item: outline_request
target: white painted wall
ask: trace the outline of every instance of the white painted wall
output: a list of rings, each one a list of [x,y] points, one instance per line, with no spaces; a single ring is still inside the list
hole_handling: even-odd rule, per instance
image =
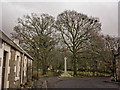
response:
[[[2,82],[1,84],[2,80],[2,68],[3,60],[3,56],[4,44],[2,44],[2,48],[0,48],[0,59],[1,57],[0,62],[0,90],[1,90],[1,88]]]
[[[4,46],[4,50],[8,52],[7,60],[9,60],[5,62],[7,62],[6,65],[6,73],[7,71],[6,78],[6,82],[7,80],[6,84],[6,88],[10,88],[9,87],[8,74],[10,74],[10,69],[9,62],[11,58],[11,51],[10,53],[11,47],[5,43]]]
[[[21,57],[20,57],[20,52],[16,51],[16,54],[15,54],[15,61],[17,61],[17,56],[19,56],[19,60],[18,61],[19,61],[19,63],[18,63],[18,73],[16,72],[17,66],[15,65],[15,67],[14,67],[14,72],[15,72],[15,81],[19,80],[20,79],[19,74],[20,74],[20,60],[21,60]],[[16,77],[16,73],[18,76]],[[15,63],[16,64],[16,63]]]
[[[7,45],[9,44],[3,43],[2,46],[2,48],[0,48],[0,90],[1,90],[2,80],[2,72],[3,58],[3,54],[4,50],[8,52],[8,55],[7,60],[9,60],[5,62],[7,62],[6,67],[7,65],[6,73],[7,71],[6,78],[6,88],[10,88],[9,87],[8,74],[10,74],[10,68],[9,63],[11,58],[11,54],[10,49],[11,51],[11,46]],[[23,58],[24,67],[23,68],[24,72],[24,76],[26,76],[27,66],[27,58],[28,60],[27,56],[24,56],[23,54],[24,60]],[[17,60],[17,56],[19,56],[19,75],[20,73],[20,64],[22,56],[21,58],[20,56],[20,52],[18,51],[16,51],[15,56],[15,60]],[[15,77],[15,81],[21,78],[19,77]],[[32,64],[32,60],[29,59],[29,61],[28,59],[29,63],[30,63]],[[16,65],[14,68],[14,72],[16,72]]]
[[[24,60],[24,76],[26,77],[27,65],[27,57],[25,55]]]
[[[0,88],[1,90],[2,80],[2,72],[3,58],[3,54],[4,50],[8,52],[7,56],[6,67],[6,71],[5,82],[6,80],[5,84],[5,88],[9,88],[8,73],[9,75],[10,71],[9,61],[11,58],[11,52],[10,51],[11,47],[5,43],[3,43],[2,46],[2,48],[0,48],[0,54],[1,52],[0,56],[1,60],[0,71]]]

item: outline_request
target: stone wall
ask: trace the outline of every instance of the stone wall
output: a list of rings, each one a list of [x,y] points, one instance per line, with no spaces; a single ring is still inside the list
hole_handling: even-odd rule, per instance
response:
[[[15,50],[13,49],[11,49],[11,59],[9,65],[10,63],[10,69],[9,82],[9,87],[11,88],[15,88],[15,83],[14,85],[15,79],[15,74],[14,70],[15,64]]]
[[[31,61],[32,60],[28,59],[28,69],[27,67],[28,71],[28,80],[30,81],[32,78],[32,66]]]
[[[24,59],[23,63],[24,61],[23,66],[23,82],[27,82],[27,58],[28,57],[24,56]]]
[[[117,77],[117,81],[120,81],[120,46],[118,49],[118,53],[116,59],[116,71]]]
[[[117,80],[120,81],[120,54],[116,59],[116,70],[117,76]]]
[[[11,49],[11,59],[9,64],[10,66],[9,82],[9,88],[19,88],[20,87],[21,79],[23,84],[24,83],[27,82],[27,77],[29,81],[30,80],[32,79],[32,69],[31,64],[32,66],[31,62],[30,58],[29,60],[26,56],[23,56],[23,54],[18,55],[22,58],[20,58],[19,67],[20,68],[19,73],[19,77],[16,77],[16,71],[15,73],[16,68],[15,70],[16,66],[16,58],[15,60],[16,55],[16,51],[13,49]]]
[[[20,86],[21,81],[23,83],[25,83],[27,80],[27,76],[29,77],[28,79],[31,79],[32,75],[31,76],[32,70],[27,70],[28,69],[33,68],[31,67],[30,67],[29,62],[27,67],[27,62],[29,55],[25,52],[24,51],[20,46],[11,41],[11,39],[10,39],[5,35],[3,33],[4,37],[2,38],[3,40],[4,41],[0,42],[0,90],[1,90],[2,86],[4,88],[19,88]],[[2,70],[4,70],[4,74],[3,72]],[[26,54],[26,56],[23,55]],[[28,73],[26,72],[28,71]],[[17,57],[18,56],[20,57]],[[5,76],[2,76],[3,75]],[[3,78],[4,77],[6,78]]]
[[[3,49],[3,53],[6,52],[7,52],[6,57],[6,61],[5,65],[6,63],[5,68],[5,75],[4,78],[5,76],[4,86],[5,88],[9,88],[9,82],[8,78],[10,74],[10,68],[9,64],[11,59],[11,45],[10,47],[7,43],[3,43],[4,47]],[[3,65],[3,63],[1,64]],[[2,66],[2,67],[3,67],[4,66]]]
[[[0,49],[0,73],[1,71],[0,76],[0,88],[1,90],[2,80],[2,71],[3,59],[3,54],[4,44],[2,44],[2,47]]]

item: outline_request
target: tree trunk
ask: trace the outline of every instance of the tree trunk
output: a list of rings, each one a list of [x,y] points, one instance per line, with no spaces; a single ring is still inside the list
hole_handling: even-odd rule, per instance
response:
[[[77,59],[75,53],[73,53],[73,66],[74,72],[74,76],[77,76]]]
[[[43,65],[42,74],[43,75],[45,75],[47,71],[46,69],[46,65]]]
[[[47,71],[46,59],[47,58],[43,59],[43,67],[42,72],[43,70],[42,75],[45,75]]]
[[[93,78],[95,75],[95,71],[93,71]]]
[[[37,69],[36,67],[37,71],[37,81],[39,77],[38,76],[38,71],[39,73],[38,68],[38,59],[37,62]]]

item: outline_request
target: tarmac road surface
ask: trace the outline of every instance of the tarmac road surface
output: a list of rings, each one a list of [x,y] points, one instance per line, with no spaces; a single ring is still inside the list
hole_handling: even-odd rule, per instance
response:
[[[68,79],[67,79],[57,82],[54,87],[57,88],[120,88],[120,86],[119,85],[112,82],[111,82],[109,78],[70,78]]]

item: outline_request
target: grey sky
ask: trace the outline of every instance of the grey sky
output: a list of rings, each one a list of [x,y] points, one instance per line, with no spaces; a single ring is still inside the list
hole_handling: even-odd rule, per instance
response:
[[[3,2],[2,5],[2,30],[7,34],[10,36],[10,34],[13,30],[14,25],[15,26],[18,17],[22,17],[24,15],[29,14],[33,12],[39,14],[43,13],[47,13],[51,15],[56,17],[57,15],[65,10],[75,10],[81,13],[87,14],[89,16],[97,17],[99,18],[101,23],[102,23],[102,33],[111,35],[116,36],[118,35],[118,3],[116,2],[12,2]]]

